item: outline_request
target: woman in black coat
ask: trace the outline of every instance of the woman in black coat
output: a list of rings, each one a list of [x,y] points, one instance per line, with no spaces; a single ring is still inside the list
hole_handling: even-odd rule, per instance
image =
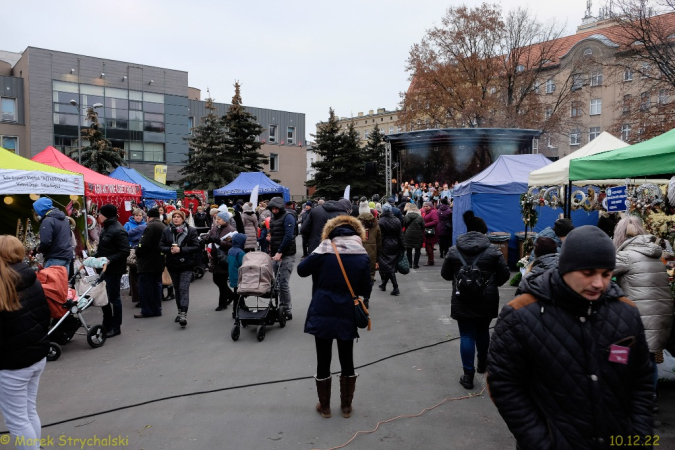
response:
[[[354,319],[354,302],[339,264],[333,245],[337,247],[347,277],[355,295],[369,298],[371,293],[370,274],[370,259],[362,243],[365,239],[365,232],[359,220],[347,215],[341,215],[329,220],[323,230],[322,243],[298,265],[297,270],[301,277],[312,275],[312,297],[305,323],[305,332],[314,335],[317,355],[317,372],[315,377],[319,401],[315,409],[325,418],[330,417],[331,374],[330,370],[332,346],[332,339],[336,339],[341,367],[340,386],[341,410],[344,417],[350,417],[356,378],[353,359],[353,340],[359,336]]]
[[[509,278],[510,272],[502,253],[497,246],[491,244],[487,236],[487,227],[483,219],[474,216],[473,211],[467,211],[463,216],[468,232],[457,237],[457,244],[448,251],[443,264],[441,275],[445,280],[452,280],[453,284],[451,303],[451,317],[457,321],[460,333],[460,352],[464,373],[459,382],[467,389],[473,389],[474,372],[484,373],[487,363],[487,356],[490,338],[489,327],[492,319],[498,317],[499,307],[499,294],[498,287],[504,284]],[[480,271],[486,286],[483,295],[468,296],[459,294],[455,278],[464,265],[460,258],[460,254],[468,266],[474,264]],[[478,356],[477,368],[473,365],[476,352]]]
[[[189,287],[192,279],[197,253],[200,249],[198,235],[196,229],[188,226],[185,220],[185,213],[177,209],[172,215],[172,223],[164,230],[160,242],[160,249],[166,256],[166,266],[169,272],[175,291],[178,314],[175,320],[182,327],[187,326],[187,313],[189,305]]]
[[[231,239],[223,239],[227,234],[236,232],[235,228],[229,223],[230,215],[226,210],[218,213],[215,219],[215,227],[210,230],[207,242],[211,243],[211,257],[213,277],[213,281],[217,286],[219,290],[219,300],[218,305],[215,311],[220,311],[225,310],[230,303],[234,300],[234,294],[228,283],[228,273],[227,254],[232,245]]]
[[[393,214],[391,205],[387,203],[382,206],[382,214],[379,220],[379,225],[382,235],[382,247],[379,258],[379,269],[382,282],[379,287],[382,291],[386,291],[386,285],[389,280],[392,280],[393,289],[390,295],[400,295],[396,278],[396,269],[399,256],[404,249],[404,241],[401,223]]]
[[[37,281],[35,272],[24,262],[25,250],[22,243],[14,236],[2,235],[0,239],[0,408],[9,432],[14,436],[38,443],[41,436],[41,425],[36,409],[36,401],[39,382],[41,374],[44,369],[49,348],[49,342],[46,336],[49,324],[50,314],[46,299],[41,284]]]

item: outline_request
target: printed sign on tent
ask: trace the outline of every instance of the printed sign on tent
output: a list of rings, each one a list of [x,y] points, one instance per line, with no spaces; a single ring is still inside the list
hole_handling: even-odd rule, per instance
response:
[[[627,196],[626,192],[627,186],[616,186],[618,187],[607,188],[606,192],[607,208],[607,212],[621,212],[625,211],[628,207]]]

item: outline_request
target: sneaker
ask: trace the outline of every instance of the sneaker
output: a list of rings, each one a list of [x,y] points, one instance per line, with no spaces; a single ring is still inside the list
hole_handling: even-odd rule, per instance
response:
[[[187,323],[187,313],[183,312],[180,316],[179,324],[182,328],[186,327]]]
[[[394,290],[392,290],[391,295],[397,296],[400,295],[400,292],[398,288],[394,288]]]
[[[178,323],[181,319],[181,312],[179,311],[175,319],[175,323]]]
[[[219,306],[214,310],[217,311],[222,311],[227,309],[226,305],[225,307],[221,306]]]
[[[106,334],[106,338],[112,338],[117,336],[121,334],[121,330],[118,328],[107,332]]]

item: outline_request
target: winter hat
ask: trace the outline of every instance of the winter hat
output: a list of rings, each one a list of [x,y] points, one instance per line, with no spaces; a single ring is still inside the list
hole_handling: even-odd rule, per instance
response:
[[[180,210],[176,210],[172,213],[172,217],[176,215],[177,215],[181,216],[185,221],[186,216],[185,212],[183,210],[179,209]]]
[[[482,218],[475,216],[473,211],[469,210],[463,214],[463,219],[465,223],[468,232],[475,231],[484,234],[488,232],[487,226],[485,222]]]
[[[361,201],[359,204],[359,211],[358,209],[359,214],[368,213],[370,213],[370,207],[367,201]]]
[[[105,217],[109,219],[112,218],[117,217],[118,213],[117,207],[111,204],[106,204],[100,208],[99,213],[103,215]]]
[[[372,201],[377,203],[378,201],[379,203],[380,198],[379,194],[374,194],[372,198]]]
[[[311,201],[307,201],[305,204],[305,206],[309,206],[312,207],[313,205]]]
[[[390,204],[394,204],[395,202],[395,201],[394,197],[389,197],[387,200],[388,203]]]
[[[33,204],[33,208],[37,215],[43,218],[47,212],[53,208],[53,204],[51,199],[44,197],[37,199]]]
[[[160,217],[159,210],[156,208],[152,208],[147,212],[147,216],[150,218],[158,218]]]
[[[351,214],[352,210],[352,206],[351,202],[347,199],[343,198],[341,198],[338,202],[348,214]]]
[[[374,209],[376,209],[376,206],[375,202],[372,201],[368,203],[369,208]]]
[[[230,216],[229,212],[225,211],[222,211],[218,213],[217,217],[218,217],[224,221],[227,222],[229,222],[230,218]]]
[[[217,210],[222,212],[223,211],[227,211],[228,209],[227,205],[223,204],[221,205],[217,208]]]
[[[553,239],[543,236],[539,236],[536,240],[534,247],[534,253],[535,257],[540,257],[549,254],[553,254],[557,252],[557,243]]]
[[[388,203],[384,203],[386,204],[382,205],[382,212],[384,213],[393,211],[392,210],[392,206]]]
[[[217,210],[219,209],[214,208],[210,209],[209,214],[211,216],[212,216],[219,213],[221,211]]]
[[[589,269],[614,269],[616,262],[616,251],[612,240],[601,230],[595,226],[590,225],[586,225],[575,229],[570,232],[563,243],[560,254],[558,268],[561,275],[574,271]]]
[[[429,206],[427,207],[433,208],[433,203],[431,202],[424,202],[423,205],[425,207]]]
[[[243,206],[243,211],[246,212],[252,212],[253,210],[253,208],[251,204],[249,203],[245,203]]]
[[[574,228],[571,220],[567,218],[563,218],[557,220],[552,228],[557,237],[566,237]]]

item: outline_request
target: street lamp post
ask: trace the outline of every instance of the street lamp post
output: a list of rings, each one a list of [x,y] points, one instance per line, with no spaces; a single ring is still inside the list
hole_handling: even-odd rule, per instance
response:
[[[81,164],[81,122],[82,118],[80,106],[76,100],[72,99],[68,102],[72,105],[75,106],[78,112],[78,125],[77,123],[78,131],[78,163]],[[91,106],[95,109],[103,107],[104,105],[100,103],[96,103]]]

